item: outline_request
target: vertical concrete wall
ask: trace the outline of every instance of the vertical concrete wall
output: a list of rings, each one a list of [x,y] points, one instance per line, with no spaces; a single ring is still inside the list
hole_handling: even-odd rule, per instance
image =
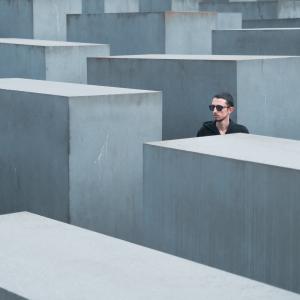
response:
[[[10,37],[29,38],[33,38],[33,11],[32,0],[15,0],[13,1],[9,0],[2,0],[0,3],[0,37]]]
[[[83,13],[88,13],[92,14],[101,13],[112,13],[133,12],[139,12],[140,10],[139,0],[82,0],[82,7]]]
[[[33,25],[33,35],[35,39],[62,40],[66,40],[66,15],[69,14],[81,13],[82,9],[81,0],[33,0],[33,18],[34,20]]]
[[[240,13],[230,13],[226,12],[228,13],[218,13],[218,16],[216,29],[237,29],[242,28],[242,14]]]
[[[2,0],[0,4],[0,37],[30,38],[56,40],[66,40],[66,15],[72,13],[82,13],[82,0],[6,0]]]
[[[101,44],[82,44],[78,43],[70,44],[66,43],[59,46],[46,47],[45,51],[46,67],[46,76],[47,80],[70,82],[83,83],[87,83],[87,57],[92,56],[106,56],[110,54],[110,50],[109,45]]]
[[[271,59],[266,61],[242,62],[237,66],[237,81],[239,88],[237,94],[239,100],[238,107],[238,121],[242,123],[247,124],[252,132],[257,134],[294,139],[300,140],[300,133],[298,129],[300,104],[297,100],[297,96],[300,92],[298,77],[300,65],[300,59],[296,57],[291,58]],[[251,73],[249,68],[251,64]],[[252,94],[255,90],[255,96]]]
[[[245,28],[287,28],[300,27],[300,18],[296,18],[290,19],[287,18],[283,19],[279,19],[259,20],[244,20],[242,23],[242,27]]]
[[[1,132],[0,139],[2,145],[0,163],[1,167],[0,178],[0,194],[1,201],[0,214],[17,211],[28,210],[32,212],[67,222],[69,221],[69,176],[68,165],[69,115],[67,101],[61,97],[32,93],[28,93],[6,90],[1,83],[0,96],[0,128]]]
[[[191,137],[195,136],[198,129],[204,121],[211,119],[211,114],[207,107],[210,102],[212,96],[221,91],[228,91],[232,93],[236,102],[237,114],[232,116],[235,121],[237,115],[237,121],[247,126],[251,133],[285,138],[300,139],[298,127],[298,102],[294,104],[296,96],[299,90],[298,74],[300,66],[299,57],[248,56],[192,56],[156,55],[145,55],[141,56],[132,56],[100,58],[88,58],[88,83],[157,90],[163,91],[163,139]]]
[[[177,11],[198,11],[198,5],[199,1],[197,0],[172,0],[172,10]]]
[[[300,55],[300,28],[273,28],[275,29],[255,28],[257,29],[217,30],[213,31],[212,44],[212,54],[241,55]]]
[[[106,43],[111,45],[111,54],[128,54],[143,53],[147,52],[152,53],[165,53],[165,18],[163,13],[145,13],[141,14],[129,13],[124,13],[120,14],[109,14],[87,15],[68,15],[67,36],[67,40],[71,41],[99,43]]]
[[[177,140],[158,143],[151,143],[144,146],[144,194],[143,203],[145,226],[145,246],[186,258],[300,293],[300,271],[299,209],[299,194],[300,166],[298,162],[299,150],[299,141],[280,140],[263,137],[239,134],[220,137],[204,137],[196,139]]]
[[[239,14],[219,15],[213,12],[167,12],[163,13],[135,13],[84,15],[72,15],[68,16],[68,35],[67,39],[71,41],[105,43],[111,44],[111,53],[115,55],[131,54],[162,53],[195,54],[210,54],[212,45],[211,38],[213,29],[223,25],[227,28],[241,28],[241,17]]]
[[[278,17],[281,18],[299,18],[300,16],[300,1],[298,0],[278,0]]]
[[[100,13],[104,13],[105,9],[104,8],[104,1],[106,0],[82,0],[82,11],[84,14],[87,13],[95,13],[93,14]]]
[[[82,227],[87,228],[106,234],[138,243],[141,239],[142,189],[142,143],[148,141],[161,140],[161,126],[162,118],[161,97],[160,93],[126,93],[126,89],[123,95],[113,95],[103,96],[99,99],[91,99],[71,100],[70,105],[70,195],[71,223]]]
[[[203,122],[211,119],[211,113],[208,108],[212,96],[221,91],[225,90],[231,92],[236,99],[236,79],[236,62],[234,58],[206,56],[143,55],[137,56],[99,58],[88,58],[88,83],[93,84],[159,90],[163,92],[163,138],[167,139],[187,137],[192,137],[196,135],[197,131]]]
[[[0,77],[15,77],[39,79],[44,79],[58,81],[86,83],[87,77],[87,73],[86,60],[88,56],[109,55],[109,45],[73,43],[54,41],[39,40],[23,39],[0,39],[0,61],[1,65],[0,72]]]
[[[31,78],[46,79],[46,75],[45,71],[46,67],[45,56],[45,49],[42,47],[36,47],[29,45],[25,45],[21,46],[16,44],[11,44],[9,39],[8,42],[0,43],[0,78],[9,77],[18,77]],[[7,39],[4,40],[7,41]]]
[[[242,13],[244,20],[251,19],[268,19],[277,18],[278,14],[277,1],[268,1],[266,2],[245,2],[240,3],[236,2],[230,3],[224,3],[220,2],[216,3],[199,3],[199,11],[207,11],[230,12],[238,12]]]
[[[0,141],[3,145],[0,160],[0,214],[25,210],[124,239],[138,243],[141,239],[142,171],[142,146],[145,141],[161,140],[162,124],[162,113],[161,92],[156,92],[135,90],[21,79],[1,79],[0,84]]]
[[[172,12],[165,14],[165,53],[197,54],[209,54],[212,50],[211,46],[212,44],[212,30],[216,27],[217,19],[217,14],[213,13],[176,13]]]

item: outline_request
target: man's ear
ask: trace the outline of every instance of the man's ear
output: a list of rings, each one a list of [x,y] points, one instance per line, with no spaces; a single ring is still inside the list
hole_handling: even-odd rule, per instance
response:
[[[230,114],[231,113],[235,111],[235,107],[231,106],[233,107],[229,107]]]

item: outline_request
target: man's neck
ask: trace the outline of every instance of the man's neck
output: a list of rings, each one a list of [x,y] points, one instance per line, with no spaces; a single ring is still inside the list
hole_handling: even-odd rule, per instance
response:
[[[227,119],[224,119],[220,121],[216,121],[216,126],[218,129],[220,133],[221,134],[225,134],[228,128],[230,123],[230,119],[229,118],[225,118]]]

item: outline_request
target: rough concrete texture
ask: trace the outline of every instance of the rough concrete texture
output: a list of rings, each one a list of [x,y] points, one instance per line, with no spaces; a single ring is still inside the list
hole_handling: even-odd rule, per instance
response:
[[[74,14],[82,12],[82,0],[33,0],[33,19],[34,17],[33,25],[33,36],[35,39],[58,40],[66,40],[66,15],[72,13]]]
[[[212,54],[229,55],[287,55],[300,55],[300,28],[275,28],[271,29],[267,28],[257,28],[253,29],[223,30],[217,30],[213,31],[212,46]]]
[[[101,14],[75,15],[69,15],[67,24],[68,32],[67,39],[71,41],[101,43],[106,43],[111,45],[111,53],[116,55],[125,54],[162,53],[201,54],[210,54],[212,45],[211,37],[213,29],[224,28],[241,28],[241,14],[221,14],[210,12],[166,12],[164,13],[135,13]]]
[[[243,20],[242,25],[243,28],[291,28],[296,27],[300,28],[300,18],[284,18],[280,19],[276,19],[260,20]]]
[[[278,12],[277,1],[266,1],[262,2],[240,2],[224,3],[220,2],[212,3],[199,3],[199,11],[208,11],[229,12],[238,12],[242,13],[244,20],[251,19],[268,19],[277,18]]]
[[[0,213],[5,213],[26,210],[63,221],[70,221],[74,224],[126,239],[136,241],[140,229],[139,221],[142,193],[142,146],[143,142],[161,139],[161,92],[155,92],[63,83],[20,79],[0,79],[0,86],[0,141],[3,146],[1,151],[0,196],[1,200]]]
[[[298,84],[298,76],[295,76],[295,71],[299,66],[299,58],[287,58],[255,56],[220,56],[216,55],[208,56],[176,55],[138,55],[136,56],[127,56],[95,58],[88,58],[88,83],[93,84],[159,90],[163,91],[163,139],[194,137],[203,122],[211,119],[211,113],[208,109],[212,96],[222,91],[228,91],[237,99],[236,103],[238,120],[246,125],[252,133],[267,134],[300,138],[298,129],[293,125],[298,111],[287,109],[283,117],[270,113],[280,110],[281,105],[275,109],[273,105],[267,105],[269,114],[265,115],[267,111],[258,109],[262,102],[268,99],[268,103],[272,103],[272,97],[279,99],[285,99],[284,107],[290,107],[289,99],[295,99],[294,89]],[[258,120],[263,119],[265,124],[270,120],[276,120],[277,116],[276,126],[266,125],[262,128],[256,125],[263,122]],[[239,115],[241,106],[247,108],[243,111],[241,119]],[[291,115],[291,122],[286,117],[288,111]],[[284,73],[278,71],[278,65]],[[251,114],[247,113],[252,106]],[[283,131],[288,127],[290,128],[287,132]],[[262,81],[257,81],[257,78],[262,78]],[[274,82],[283,84],[274,85]],[[233,120],[237,119],[234,113]],[[252,85],[247,85],[249,81]]]
[[[255,300],[259,299],[270,300],[294,300],[299,299],[299,295],[215,269],[173,256],[132,244],[93,232],[27,213],[0,216],[0,238],[3,244],[0,249],[0,262],[1,266],[0,279],[1,286],[28,299],[52,300],[65,299],[83,300],[87,299],[126,300],[154,299],[161,300],[171,299],[176,300],[196,299]]]
[[[298,0],[278,0],[278,17],[281,18],[299,18],[300,16],[300,1]]]
[[[113,13],[132,12],[139,12],[140,8],[139,4],[140,0],[82,0],[83,9],[83,13],[89,13],[93,14],[100,13]]]
[[[87,79],[86,60],[88,56],[109,55],[109,45],[74,43],[58,41],[37,40],[29,39],[22,39],[4,38],[0,40],[0,77],[17,77],[69,82],[86,83]]]
[[[199,0],[167,0],[163,1],[159,0],[140,0],[140,10],[145,12],[149,12],[176,11],[198,11],[198,6]]]
[[[153,12],[176,11],[198,11],[198,6],[199,0],[163,0],[165,1],[157,0],[83,0],[83,13],[111,13],[134,12]]]
[[[300,293],[300,242],[299,235],[300,221],[299,216],[300,145],[298,141],[243,134],[230,134],[232,135],[206,137],[145,144],[144,149],[144,194],[143,203],[145,226],[144,245],[254,279]]]
[[[300,58],[296,57],[282,58],[278,60],[273,60],[257,61],[252,63],[244,62],[238,65],[238,84],[239,88],[238,93],[238,122],[247,124],[253,133],[257,134],[294,139],[300,140],[300,133],[298,129],[299,119],[300,103],[296,100],[300,91],[299,79]],[[251,74],[249,70],[251,64]]]

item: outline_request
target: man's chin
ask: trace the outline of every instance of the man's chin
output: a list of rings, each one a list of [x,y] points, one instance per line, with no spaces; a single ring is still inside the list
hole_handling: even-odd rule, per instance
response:
[[[226,118],[222,118],[217,116],[218,117],[213,117],[213,120],[216,122],[221,122]]]

